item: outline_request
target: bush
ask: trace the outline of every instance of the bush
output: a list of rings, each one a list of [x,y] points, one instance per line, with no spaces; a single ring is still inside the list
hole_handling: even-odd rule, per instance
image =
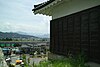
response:
[[[9,67],[15,67],[15,65],[11,64],[9,64]]]
[[[43,61],[39,63],[41,64],[35,65],[33,66],[36,67],[90,67],[87,65],[85,65],[85,59],[83,55],[77,55],[79,56],[72,58],[74,57],[70,57],[62,59],[53,60],[47,61]]]

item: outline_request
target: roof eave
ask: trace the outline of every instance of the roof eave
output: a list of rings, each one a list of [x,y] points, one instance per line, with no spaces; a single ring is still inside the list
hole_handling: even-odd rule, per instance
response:
[[[59,2],[63,0],[56,0],[43,7],[39,9],[32,9],[33,13],[36,14],[40,14],[47,15],[51,16],[52,14],[51,13],[52,7],[50,6],[53,6]]]
[[[42,8],[46,6],[56,0],[49,0],[49,1],[36,5],[34,5],[34,9],[31,10],[34,11]]]

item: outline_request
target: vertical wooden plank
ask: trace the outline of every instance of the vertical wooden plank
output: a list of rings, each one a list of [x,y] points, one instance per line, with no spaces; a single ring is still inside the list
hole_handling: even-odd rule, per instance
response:
[[[74,50],[72,51],[76,52],[73,54],[75,55],[79,54],[81,50],[79,49],[81,49],[80,40],[80,33],[81,29],[80,24],[80,13],[76,13],[74,16],[74,33],[73,31],[74,35],[73,38],[74,36],[74,42],[73,40],[74,44],[73,45],[74,49],[73,47]]]
[[[86,54],[87,59],[89,59],[89,24],[88,26],[89,21],[89,17],[88,14],[89,16],[89,11],[87,10],[82,12],[81,13],[81,22],[80,20],[81,24],[81,54],[82,52],[85,56]]]
[[[64,51],[64,55],[67,55],[68,53],[68,45],[67,47],[68,43],[67,41],[68,41],[67,37],[68,39],[67,31],[68,33],[68,21],[66,16],[64,17],[63,28],[63,42],[64,48],[63,46]]]
[[[59,54],[62,54],[63,52],[62,53],[63,49],[63,40],[62,35],[63,37],[62,33],[63,33],[62,29],[63,23],[63,18],[64,17],[60,18],[60,21],[58,25],[59,27],[58,26],[59,30],[59,33],[58,31],[59,35],[58,34],[59,38],[59,43],[58,41],[59,47],[58,45],[59,49]]]

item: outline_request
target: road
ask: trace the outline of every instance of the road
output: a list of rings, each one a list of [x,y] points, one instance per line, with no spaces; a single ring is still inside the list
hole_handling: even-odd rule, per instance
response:
[[[40,64],[38,63],[44,59],[42,58],[30,58],[30,63],[28,64],[32,65],[34,61],[35,64]],[[20,55],[14,55],[16,56],[12,56],[11,59],[11,61],[12,59],[11,64],[15,64],[17,59],[20,58]],[[26,55],[26,59],[29,60],[27,59],[31,56],[27,55]],[[20,65],[16,65],[15,67],[22,67]],[[28,62],[29,61],[27,61],[27,62]]]
[[[17,59],[21,56],[18,55],[14,55],[16,56],[12,56],[11,59],[11,61],[12,59],[11,64],[15,64]],[[15,67],[20,67],[20,65],[16,65]]]

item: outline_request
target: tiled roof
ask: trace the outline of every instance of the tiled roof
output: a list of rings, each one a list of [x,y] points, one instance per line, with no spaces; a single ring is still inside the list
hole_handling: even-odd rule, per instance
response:
[[[34,5],[34,9],[31,10],[34,11],[35,11],[42,8],[46,6],[56,0],[49,0],[49,1],[41,3],[42,4]]]

